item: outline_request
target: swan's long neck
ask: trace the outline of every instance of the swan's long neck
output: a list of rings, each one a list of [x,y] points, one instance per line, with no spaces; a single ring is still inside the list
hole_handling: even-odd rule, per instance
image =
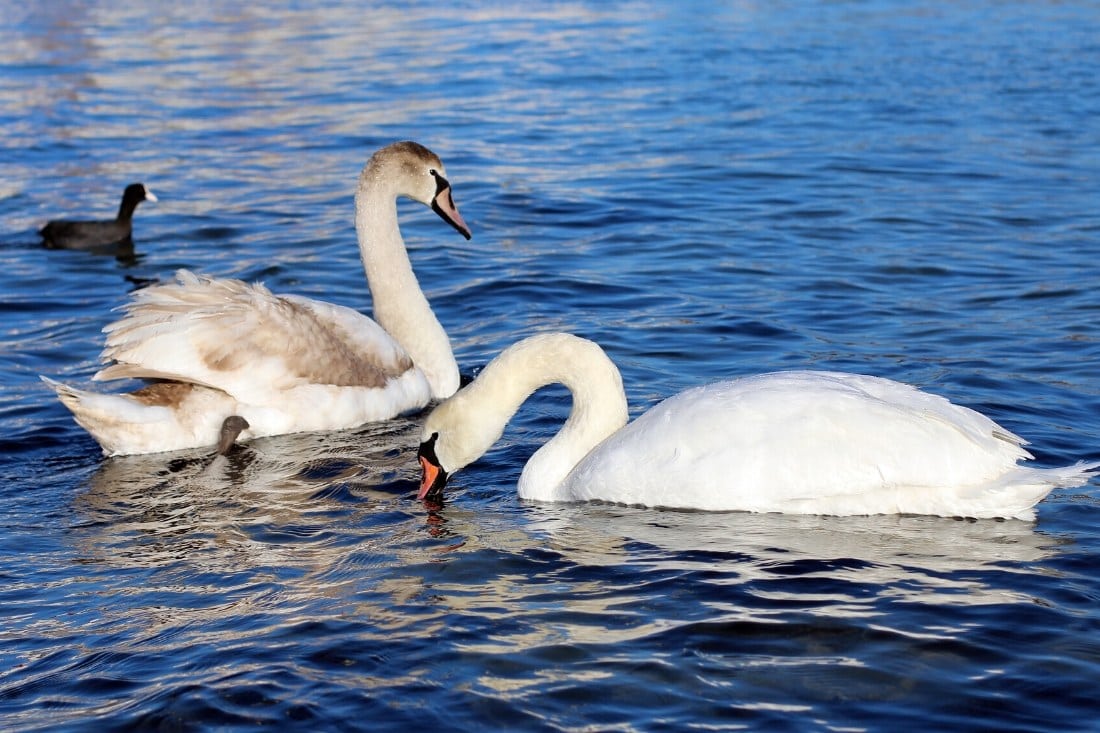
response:
[[[533,336],[512,346],[491,362],[471,385],[458,396],[469,394],[484,425],[492,425],[496,433],[485,435],[491,445],[501,434],[504,427],[528,396],[541,387],[556,383],[564,384],[572,393],[573,403],[569,417],[558,433],[535,453],[525,466],[518,484],[519,495],[523,498],[550,501],[558,498],[559,487],[578,462],[603,440],[627,423],[627,403],[619,371],[597,344],[571,335],[558,333]]]
[[[411,265],[399,228],[395,194],[368,177],[372,174],[368,169],[362,174],[367,180],[361,181],[356,196],[356,226],[360,250],[372,299],[375,320],[402,345],[413,361],[427,376],[434,399],[447,398],[459,388],[459,372],[448,337],[432,310],[420,287]]]

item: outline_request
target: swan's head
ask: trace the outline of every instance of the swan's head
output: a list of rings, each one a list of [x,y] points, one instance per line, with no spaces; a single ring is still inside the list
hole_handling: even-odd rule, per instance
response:
[[[418,460],[421,466],[422,474],[418,495],[419,500],[441,501],[444,488],[450,472],[443,467],[436,450],[436,445],[439,438],[439,432],[431,434],[426,440],[421,442],[418,452]]]
[[[428,417],[423,427],[418,457],[422,470],[422,475],[418,499],[439,502],[442,498],[443,490],[450,475],[472,463],[485,454],[501,436],[507,416],[487,415],[490,410],[478,396],[476,381],[436,407]]]
[[[405,196],[428,206],[469,241],[472,234],[455,205],[444,165],[437,155],[423,145],[410,141],[403,141],[386,146],[375,152],[364,168],[360,180],[360,191],[375,185],[392,185],[396,196]]]

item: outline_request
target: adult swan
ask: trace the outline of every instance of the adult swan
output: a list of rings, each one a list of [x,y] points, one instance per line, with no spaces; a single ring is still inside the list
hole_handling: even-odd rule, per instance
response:
[[[246,438],[302,431],[342,429],[389,418],[453,394],[459,387],[459,373],[448,338],[435,316],[414,275],[398,225],[396,198],[402,195],[429,206],[469,240],[471,233],[455,206],[443,164],[435,154],[415,142],[399,142],[377,150],[362,170],[355,197],[356,229],[377,322],[349,308],[293,295],[275,296],[262,285],[179,272],[176,281],[136,291],[124,317],[104,329],[108,335],[102,359],[115,362],[99,371],[93,379],[137,378],[157,381],[133,393],[108,395],[82,391],[48,380],[80,425],[89,431],[108,455],[146,453],[215,445],[229,417],[240,416]]]
[[[1031,456],[1021,447],[1024,441],[977,412],[901,383],[871,376],[813,371],[780,372],[726,381],[690,389],[666,400],[627,425],[627,404],[619,372],[597,344],[565,333],[533,336],[505,349],[472,383],[436,408],[425,421],[419,455],[423,472],[419,497],[439,501],[448,475],[480,458],[500,437],[506,423],[532,391],[551,383],[563,383],[573,392],[573,410],[561,431],[534,454],[523,470],[518,486],[520,498],[548,501],[596,500],[658,507],[840,515],[908,513],[983,518],[1034,519],[1033,506],[1053,488],[1081,485],[1100,462],[1048,469],[1017,465]]]

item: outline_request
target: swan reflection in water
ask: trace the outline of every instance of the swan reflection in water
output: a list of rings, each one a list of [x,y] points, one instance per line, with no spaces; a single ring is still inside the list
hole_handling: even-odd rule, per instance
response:
[[[511,488],[466,489],[470,495],[432,513],[416,500],[418,421],[402,419],[350,431],[279,436],[239,446],[226,455],[187,453],[106,459],[76,503],[71,534],[81,559],[107,576],[119,570],[142,570],[148,585],[142,590],[125,589],[126,579],[108,580],[106,592],[155,593],[183,585],[194,598],[173,601],[141,622],[158,626],[265,609],[276,617],[357,618],[356,634],[367,639],[445,633],[457,616],[508,619],[498,632],[470,643],[472,649],[493,653],[544,643],[607,642],[642,637],[706,618],[768,622],[793,612],[821,617],[869,619],[897,601],[951,608],[1031,603],[1012,578],[1043,571],[1042,562],[1058,552],[1058,540],[1021,521],[966,521],[924,516],[837,517],[657,510],[608,504],[543,504],[518,501]]]
[[[76,498],[74,510],[78,519],[73,529],[89,561],[150,567],[180,561],[219,568],[276,565],[297,566],[306,561],[323,565],[360,538],[353,531],[341,536],[340,531],[375,523],[380,509],[402,508],[403,496],[415,489],[415,423],[401,418],[348,431],[302,433],[255,440],[232,448],[226,455],[204,450],[108,458],[90,479],[88,490]],[[404,506],[410,516],[421,514],[419,505]]]
[[[793,610],[815,616],[865,619],[882,614],[881,603],[908,602],[934,606],[989,606],[1035,602],[1012,579],[1024,574],[1049,572],[1040,564],[1057,553],[1060,540],[1037,531],[1032,523],[1015,520],[962,520],[925,516],[830,517],[826,516],[675,511],[601,504],[520,504],[529,521],[523,536],[503,531],[486,521],[485,512],[451,508],[441,513],[443,532],[463,538],[462,551],[528,557],[535,551],[541,574],[492,573],[473,593],[467,577],[453,583],[442,577],[432,580],[431,597],[450,613],[473,604],[483,608],[509,608],[513,615],[543,614],[550,594],[563,615],[572,611],[585,619],[572,628],[563,622],[545,632],[559,641],[607,641],[644,636],[666,628],[700,620],[692,604],[702,604],[714,620],[776,621]],[[667,615],[654,614],[654,598],[663,597],[662,584],[681,589],[695,585],[698,590],[679,607],[669,601]],[[497,637],[477,647],[483,651],[502,651],[518,639]],[[630,623],[633,603],[647,610]],[[592,614],[606,614],[607,623],[592,622]],[[567,593],[553,590],[566,582]]]

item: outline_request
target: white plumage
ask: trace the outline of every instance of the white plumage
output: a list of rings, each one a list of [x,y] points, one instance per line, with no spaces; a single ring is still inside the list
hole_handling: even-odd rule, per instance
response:
[[[1018,465],[1031,456],[1023,447],[1025,441],[979,413],[904,384],[872,376],[814,371],[779,372],[714,383],[681,392],[625,425],[626,402],[617,369],[595,344],[564,333],[532,337],[513,345],[488,365],[475,382],[435,409],[426,422],[422,437],[446,475],[474,461],[491,446],[525,398],[540,386],[561,381],[574,392],[574,407],[564,428],[532,457],[519,478],[520,497],[546,501],[594,500],[672,508],[841,515],[909,513],[948,516],[1033,519],[1035,504],[1053,488],[1082,485],[1100,464],[1092,463],[1052,469]],[[427,475],[421,494],[431,496],[432,462],[422,457]]]

